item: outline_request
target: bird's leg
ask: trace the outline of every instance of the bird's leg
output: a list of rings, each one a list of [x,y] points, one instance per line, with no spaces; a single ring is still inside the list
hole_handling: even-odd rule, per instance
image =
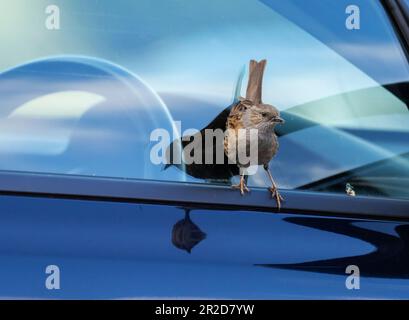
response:
[[[272,184],[272,185],[269,189],[269,190],[271,193],[273,198],[275,198],[278,208],[279,211],[281,208],[281,201],[284,201],[284,198],[280,195],[276,184],[273,178],[270,170],[267,164],[264,168],[266,171]]]
[[[250,192],[250,190],[247,186],[246,184],[247,180],[247,176],[246,176],[243,174],[241,174],[240,177],[240,183],[236,185],[232,185],[232,188],[240,190],[241,195],[244,195],[245,192]]]

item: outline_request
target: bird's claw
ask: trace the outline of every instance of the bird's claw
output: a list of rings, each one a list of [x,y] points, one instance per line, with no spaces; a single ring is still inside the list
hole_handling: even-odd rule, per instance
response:
[[[250,190],[246,185],[244,181],[241,182],[237,185],[232,185],[232,188],[236,190],[240,190],[241,195],[243,196],[245,193],[245,192],[249,193],[250,191]]]
[[[280,194],[277,188],[273,187],[270,187],[269,190],[271,192],[272,196],[276,201],[278,209],[279,211],[281,208],[281,202],[285,200],[284,199]]]

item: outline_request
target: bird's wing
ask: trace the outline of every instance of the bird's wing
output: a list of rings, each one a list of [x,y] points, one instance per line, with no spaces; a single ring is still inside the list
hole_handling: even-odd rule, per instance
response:
[[[240,129],[244,128],[242,119],[243,113],[241,112],[236,112],[232,111],[232,112],[228,118],[227,121],[227,128],[229,129],[233,129],[236,131]]]

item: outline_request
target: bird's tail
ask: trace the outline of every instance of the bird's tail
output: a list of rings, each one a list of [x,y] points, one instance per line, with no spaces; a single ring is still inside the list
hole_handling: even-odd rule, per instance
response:
[[[263,79],[264,71],[268,60],[263,60],[259,62],[251,59],[250,63],[249,78],[247,90],[246,94],[246,98],[256,104],[262,104],[262,93]]]

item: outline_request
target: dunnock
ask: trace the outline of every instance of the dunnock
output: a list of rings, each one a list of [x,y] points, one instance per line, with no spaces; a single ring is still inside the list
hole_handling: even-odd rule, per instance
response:
[[[250,66],[249,80],[247,89],[246,98],[240,98],[238,102],[233,106],[227,120],[226,129],[227,128],[224,146],[225,152],[229,160],[237,164],[240,169],[240,183],[232,188],[239,189],[242,195],[250,190],[246,185],[247,177],[244,170],[252,164],[262,165],[267,173],[272,185],[269,189],[276,201],[279,209],[281,208],[281,202],[283,199],[279,193],[275,182],[269,168],[269,163],[276,154],[278,150],[279,145],[277,137],[274,131],[276,125],[285,121],[280,117],[279,111],[271,105],[262,103],[262,84],[264,71],[267,61],[264,60],[258,63],[252,59]],[[254,156],[258,159],[251,159],[246,163],[240,163],[240,159],[238,150],[231,150],[241,144],[246,145],[246,152],[252,156],[250,149],[250,130],[255,129],[257,133],[258,151]],[[240,130],[245,130],[243,135],[238,134]]]

